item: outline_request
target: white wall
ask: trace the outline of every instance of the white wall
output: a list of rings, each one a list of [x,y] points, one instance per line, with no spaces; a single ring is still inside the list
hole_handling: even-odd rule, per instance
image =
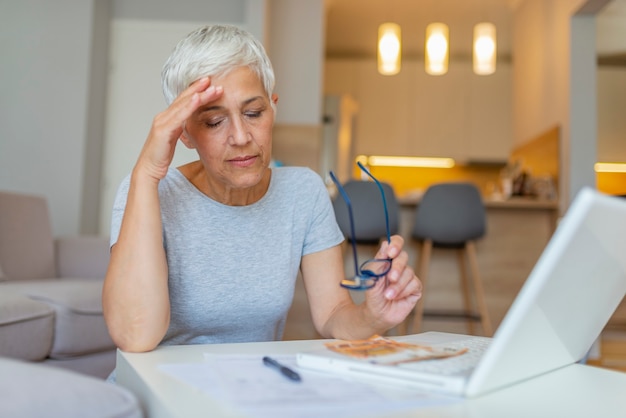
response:
[[[279,97],[278,110],[276,124],[301,125],[321,125],[324,57],[324,0],[272,0],[269,21],[269,55],[272,61],[276,75],[276,92]]]
[[[90,47],[90,79],[88,93],[88,104],[86,125],[85,152],[83,166],[82,200],[79,232],[83,234],[97,234],[100,211],[100,186],[102,182],[103,151],[104,147],[107,83],[109,66],[108,61],[108,53],[111,13],[111,3],[103,0],[94,2],[92,41]]]
[[[594,165],[597,161],[596,153],[597,149],[597,87],[596,82],[597,64],[595,38],[595,16],[586,14],[582,15],[577,14],[571,18],[571,54],[569,62],[570,76],[569,126],[566,132],[570,141],[563,144],[561,152],[561,177],[567,179],[560,187],[562,195],[561,200],[561,208],[569,204],[583,187],[595,187],[596,181]]]
[[[84,160],[86,149],[90,53],[94,0],[0,0],[0,49],[2,56],[0,63],[0,189],[42,195],[47,197],[55,235],[71,235],[79,232]]]
[[[598,161],[609,162],[626,162],[626,119],[625,115],[626,107],[626,68],[622,67],[599,67],[597,71],[598,105],[598,134],[597,155]]]

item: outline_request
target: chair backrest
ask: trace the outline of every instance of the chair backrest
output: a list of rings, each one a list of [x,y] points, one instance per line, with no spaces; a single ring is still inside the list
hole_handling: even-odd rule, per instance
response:
[[[382,238],[386,239],[386,230],[384,209],[380,190],[374,181],[351,180],[342,185],[350,199],[353,211],[356,242],[360,244],[377,244]],[[389,224],[390,234],[398,234],[399,225],[399,205],[392,187],[387,183],[381,182],[385,196],[389,217]],[[347,206],[341,195],[337,194],[333,200],[333,206],[338,224],[345,237],[349,239],[350,235],[350,224]]]
[[[446,246],[459,246],[468,241],[477,239],[485,235],[486,229],[486,217],[484,204],[478,188],[471,183],[459,182],[452,183],[441,183],[430,186],[426,191],[417,207],[415,214],[415,221],[412,232],[412,237],[418,240],[431,239],[435,245]]]
[[[54,242],[47,203],[44,197],[0,191],[0,263],[5,280],[55,278],[56,274],[54,247]]]

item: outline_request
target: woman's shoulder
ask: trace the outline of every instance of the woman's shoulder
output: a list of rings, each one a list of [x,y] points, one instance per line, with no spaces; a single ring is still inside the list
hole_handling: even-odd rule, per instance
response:
[[[188,184],[190,183],[186,176],[183,173],[180,168],[170,167],[167,172],[165,176],[161,179],[160,184]]]
[[[180,171],[176,168],[169,167],[164,178],[159,182],[159,185],[164,184],[166,185],[174,183],[188,183],[188,181]],[[120,182],[120,187],[125,189],[129,189],[132,173],[128,173]]]
[[[282,166],[284,167],[273,168],[273,176],[278,187],[290,189],[296,192],[311,192],[317,189],[325,189],[323,181],[319,174],[310,168],[306,167],[290,166]]]
[[[283,166],[284,167],[273,168],[271,191],[268,195],[268,201],[276,203],[288,207],[292,210],[308,212],[303,208],[310,208],[313,210],[330,195],[320,175],[309,167]]]
[[[292,182],[304,181],[309,182],[316,182],[321,181],[321,177],[315,171],[308,167],[298,166],[283,166],[272,169],[278,180]]]

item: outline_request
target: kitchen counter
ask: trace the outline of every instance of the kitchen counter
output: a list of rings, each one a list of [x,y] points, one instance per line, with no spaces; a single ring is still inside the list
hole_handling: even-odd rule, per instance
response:
[[[524,209],[544,209],[557,211],[559,206],[558,199],[551,200],[528,197],[512,197],[507,199],[497,199],[489,198],[484,200],[486,208],[501,208]]]
[[[500,208],[523,209],[535,209],[558,210],[558,199],[551,200],[528,197],[521,197],[515,196],[507,199],[500,198],[484,197],[483,200],[486,208]],[[420,203],[421,198],[421,194],[414,193],[398,197],[398,201],[401,206],[414,206]]]

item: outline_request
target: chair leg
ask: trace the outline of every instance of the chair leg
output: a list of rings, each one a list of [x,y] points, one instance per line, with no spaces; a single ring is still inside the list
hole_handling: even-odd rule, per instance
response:
[[[418,301],[413,311],[409,316],[406,322],[406,333],[414,334],[420,332],[423,317],[424,307],[424,296],[426,292],[427,280],[430,259],[432,251],[433,243],[431,240],[425,240],[421,245],[419,257],[416,266],[416,271],[422,284],[422,297]]]
[[[478,308],[481,318],[481,322],[483,330],[483,334],[490,337],[493,333],[492,326],[484,293],[482,281],[479,275],[475,244],[471,241],[466,243],[466,250],[467,252],[471,270]]]
[[[465,260],[465,248],[457,250],[457,258],[459,266],[460,280],[462,292],[463,301],[464,305],[464,309],[466,313],[471,313],[473,309],[469,283],[467,275],[467,270]],[[468,331],[470,335],[475,335],[475,329],[473,320],[469,317],[467,321]]]

